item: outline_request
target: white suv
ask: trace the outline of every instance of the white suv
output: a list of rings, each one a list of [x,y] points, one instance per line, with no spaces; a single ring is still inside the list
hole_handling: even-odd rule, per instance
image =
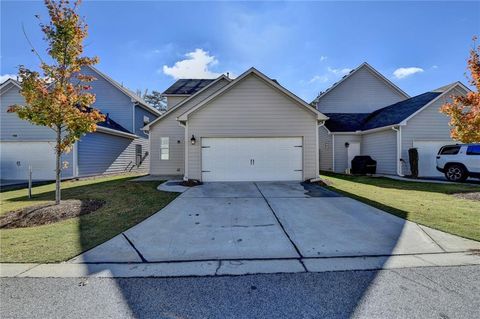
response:
[[[460,182],[464,181],[469,177],[473,177],[480,178],[480,144],[458,144],[454,145],[448,145],[444,146],[440,149],[436,158],[436,162],[437,170],[445,174],[445,176],[449,181]]]

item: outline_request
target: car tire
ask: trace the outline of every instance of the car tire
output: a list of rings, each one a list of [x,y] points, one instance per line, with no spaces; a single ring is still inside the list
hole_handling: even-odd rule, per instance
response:
[[[468,174],[466,170],[462,165],[457,164],[453,164],[448,166],[445,172],[445,176],[449,181],[456,182],[462,182],[466,180],[468,176]]]

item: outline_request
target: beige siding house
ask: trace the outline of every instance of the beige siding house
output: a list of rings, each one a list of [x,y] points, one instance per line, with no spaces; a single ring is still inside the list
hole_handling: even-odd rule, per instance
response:
[[[156,121],[144,128],[149,131],[151,148],[151,175],[181,175],[186,179],[206,181],[280,180],[307,180],[317,178],[319,170],[318,147],[318,128],[328,118],[308,104],[257,70],[253,67],[234,80],[222,77],[208,84],[175,106]]]
[[[443,175],[435,169],[435,156],[441,146],[455,142],[450,137],[449,118],[438,111],[443,103],[449,100],[452,94],[459,95],[466,94],[469,90],[460,81],[416,96],[410,97],[369,65],[364,63],[326,91],[320,94],[314,102],[318,110],[329,117],[324,126],[319,128],[319,146],[320,170],[344,173],[349,171],[351,159],[357,155],[368,155],[377,161],[377,173],[391,175],[409,175],[410,171],[408,149],[417,148],[419,155],[419,175],[423,177],[439,177]]]

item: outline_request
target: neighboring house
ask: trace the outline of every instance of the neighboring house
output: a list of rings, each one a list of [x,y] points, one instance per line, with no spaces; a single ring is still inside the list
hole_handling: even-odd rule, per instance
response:
[[[106,117],[106,121],[98,124],[96,132],[87,134],[76,143],[71,151],[63,156],[62,161],[67,162],[68,166],[62,173],[62,178],[70,178],[123,172],[138,171],[147,172],[149,168],[148,143],[148,136],[141,128],[158,117],[160,112],[114,80],[92,67],[82,68],[82,73],[94,76],[97,80],[91,83],[92,88],[91,92],[96,95],[96,100],[93,106],[101,111]],[[1,179],[6,180],[25,180],[28,175],[28,166],[32,166],[34,180],[47,180],[54,179],[55,157],[54,153],[55,137],[53,130],[45,127],[33,125],[27,121],[19,119],[15,113],[7,113],[8,106],[15,104],[23,104],[25,99],[19,94],[20,84],[16,80],[10,79],[0,85],[1,125],[0,143],[1,153]]]
[[[145,127],[149,131],[151,160],[150,175],[179,175],[186,179],[208,181],[308,180],[318,177],[318,127],[328,118],[324,115],[268,77],[252,67],[234,80],[221,76],[214,80],[179,80],[163,93],[167,98],[168,109],[166,113]]]
[[[314,103],[319,111],[330,118],[319,130],[319,145],[320,169],[325,171],[346,172],[350,169],[352,159],[357,155],[369,155],[377,161],[377,174],[404,175],[410,174],[408,150],[417,147],[419,154],[419,176],[428,177],[443,176],[436,170],[435,157],[440,146],[454,142],[450,137],[449,118],[438,111],[442,104],[449,100],[451,95],[467,94],[468,88],[458,82],[440,88],[414,97],[410,97],[368,64],[363,63],[315,99]]]

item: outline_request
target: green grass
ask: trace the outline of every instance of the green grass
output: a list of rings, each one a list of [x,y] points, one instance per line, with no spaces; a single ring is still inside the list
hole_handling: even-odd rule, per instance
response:
[[[426,226],[474,240],[480,241],[480,201],[461,199],[451,195],[457,193],[480,192],[480,186],[474,186],[462,184],[447,184],[412,182],[400,181],[387,178],[343,175],[323,172],[322,176],[332,184],[328,188],[400,217]]]
[[[62,182],[62,199],[100,199],[106,201],[105,206],[90,214],[48,225],[35,227],[0,230],[0,262],[57,262],[67,260],[111,238],[138,223],[161,209],[174,199],[178,194],[156,191],[159,182],[129,182],[132,176],[119,175],[94,178],[75,181]],[[26,189],[14,190],[1,193],[1,214],[23,207],[49,202],[54,199],[54,183],[33,188],[33,199],[28,199]]]

